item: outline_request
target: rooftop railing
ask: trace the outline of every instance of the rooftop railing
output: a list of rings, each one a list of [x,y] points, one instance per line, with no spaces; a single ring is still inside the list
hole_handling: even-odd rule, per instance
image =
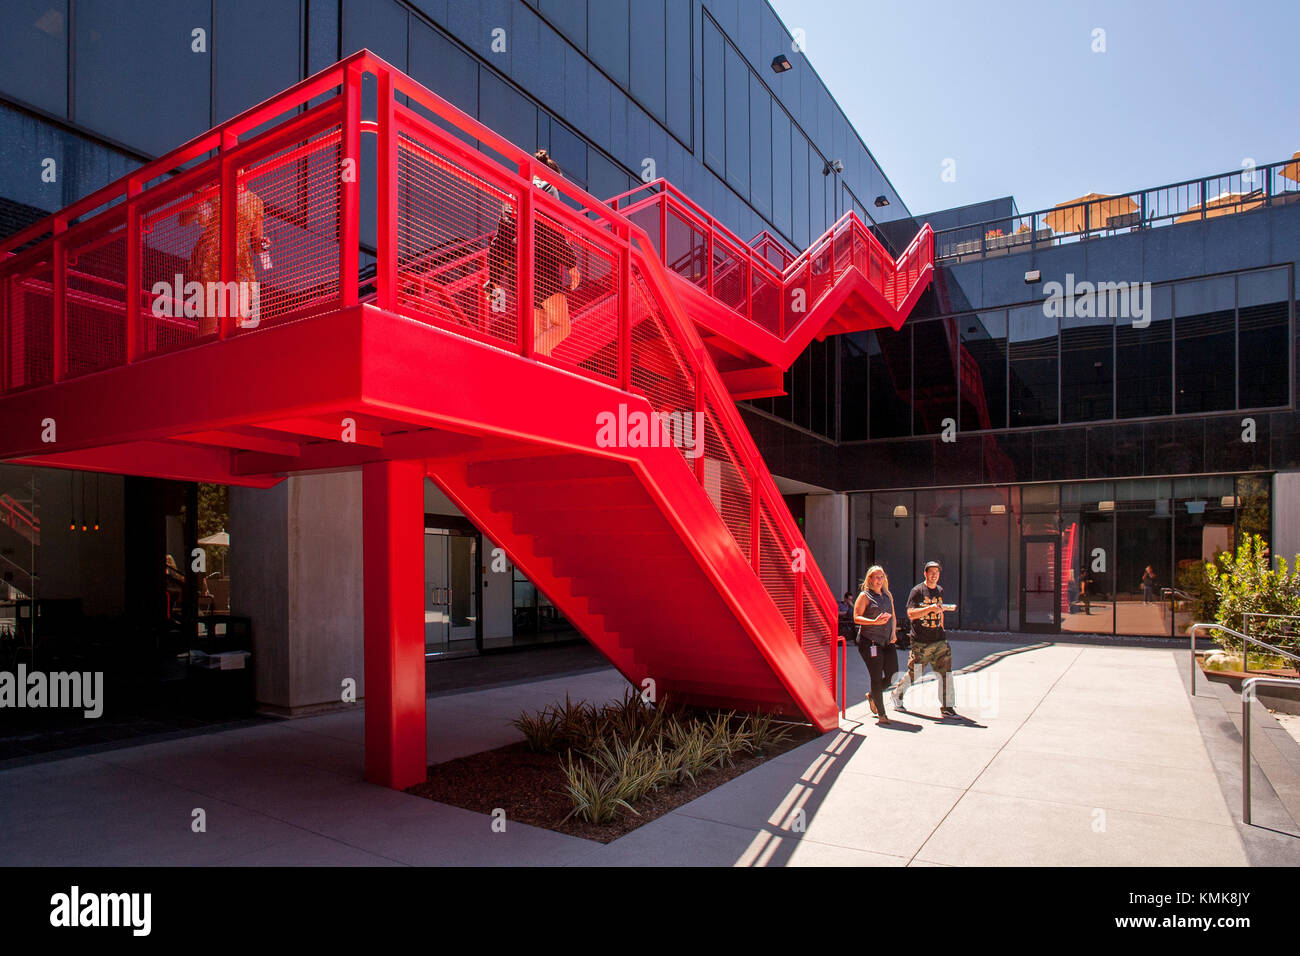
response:
[[[1121,194],[1081,198],[1080,201],[935,232],[935,259],[963,261],[1028,251],[1144,230],[1244,213],[1300,200],[1300,159],[1293,159]]]

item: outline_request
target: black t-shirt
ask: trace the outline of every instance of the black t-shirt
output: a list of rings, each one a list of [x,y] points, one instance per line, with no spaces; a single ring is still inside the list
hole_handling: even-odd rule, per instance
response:
[[[919,643],[932,643],[945,639],[942,613],[936,617],[928,616],[911,620],[912,638]],[[939,586],[931,588],[921,582],[913,588],[909,595],[907,605],[909,609],[935,604],[942,605],[943,588]]]

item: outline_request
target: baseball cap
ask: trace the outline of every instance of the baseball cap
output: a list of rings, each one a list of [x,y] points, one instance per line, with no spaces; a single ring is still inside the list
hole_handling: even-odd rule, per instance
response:
[[[933,560],[926,563],[923,570],[927,570],[932,567],[937,568],[941,568],[939,562]]]

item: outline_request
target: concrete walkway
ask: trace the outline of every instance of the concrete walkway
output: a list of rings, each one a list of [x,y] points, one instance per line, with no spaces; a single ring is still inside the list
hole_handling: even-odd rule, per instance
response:
[[[1250,861],[1179,675],[1177,655],[1169,650],[1061,645],[1022,647],[954,641],[955,665],[971,669],[957,680],[959,721],[939,721],[932,684],[917,684],[893,727],[877,727],[862,702],[852,706],[843,730],[793,750],[606,846],[513,822],[494,834],[489,817],[368,785],[361,780],[363,724],[359,710],[77,756],[0,770],[0,863],[16,864],[798,865],[1244,865]],[[430,763],[492,748],[519,738],[509,718],[569,695],[600,701],[621,696],[625,684],[616,672],[605,670],[429,698]],[[864,665],[850,648],[850,692],[859,702],[866,682]],[[1277,835],[1279,851],[1300,863],[1300,840]],[[205,812],[206,833],[192,830],[195,809]]]

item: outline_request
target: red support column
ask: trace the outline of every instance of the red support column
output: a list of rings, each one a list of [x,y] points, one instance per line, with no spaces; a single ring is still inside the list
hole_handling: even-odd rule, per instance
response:
[[[423,532],[425,466],[419,461],[383,461],[363,465],[364,656],[365,672],[365,764],[367,781],[400,790],[427,779],[424,616],[423,609],[424,557]]]

